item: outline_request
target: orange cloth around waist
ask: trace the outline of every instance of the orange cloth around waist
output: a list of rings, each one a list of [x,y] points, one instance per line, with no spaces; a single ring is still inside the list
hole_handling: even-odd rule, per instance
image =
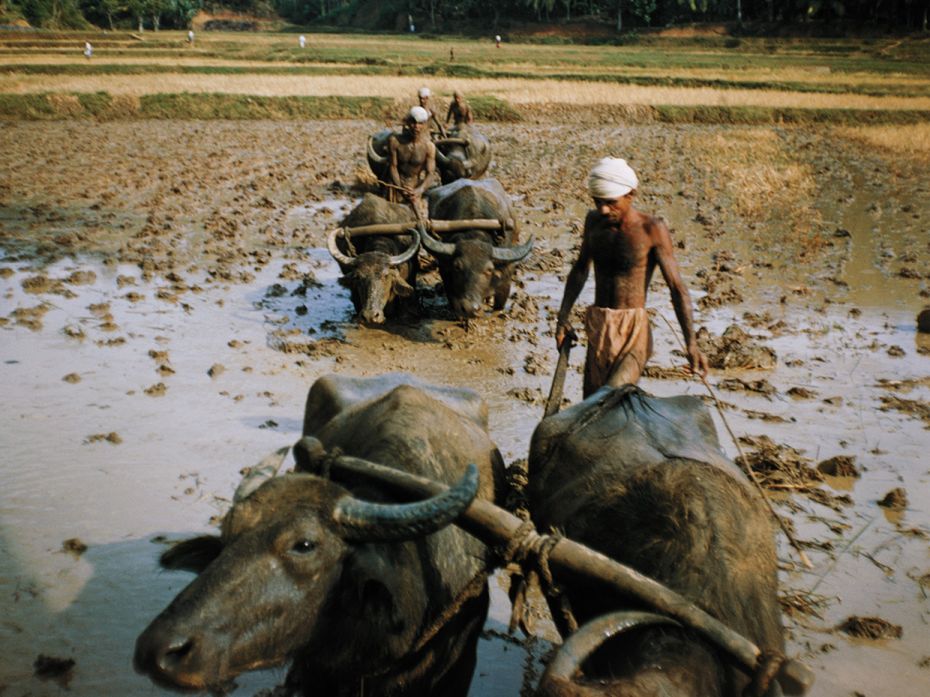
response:
[[[589,306],[585,314],[585,327],[588,343],[585,370],[585,383],[591,392],[606,384],[613,370],[618,363],[628,356],[635,358],[641,372],[652,353],[652,345],[649,319],[646,308],[617,309]]]

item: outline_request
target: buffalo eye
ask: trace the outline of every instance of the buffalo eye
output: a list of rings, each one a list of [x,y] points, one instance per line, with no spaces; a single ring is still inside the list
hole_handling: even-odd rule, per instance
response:
[[[291,552],[298,554],[306,554],[311,552],[316,548],[316,543],[308,539],[300,539],[291,547]]]

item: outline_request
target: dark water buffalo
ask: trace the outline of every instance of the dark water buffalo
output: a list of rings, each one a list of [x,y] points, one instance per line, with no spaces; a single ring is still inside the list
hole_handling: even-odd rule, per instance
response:
[[[501,456],[473,415],[483,413],[479,399],[468,390],[422,390],[393,376],[366,386],[361,379],[347,383],[347,394],[338,395],[342,378],[329,378],[310,389],[309,409],[339,410],[329,418],[308,412],[304,421],[316,427],[293,448],[298,472],[270,479],[256,488],[244,482],[217,538],[197,538],[164,554],[163,564],[203,569],[199,575],[136,640],[135,667],[157,682],[174,687],[220,691],[240,672],[292,662],[286,686],[303,695],[409,697],[425,695],[466,696],[475,664],[477,642],[488,608],[484,545],[448,523],[467,504],[469,492],[493,501],[501,491],[503,471]],[[308,472],[326,471],[324,452],[338,449],[345,454],[448,483],[463,479],[443,499],[399,504],[381,491],[344,478],[341,484]],[[477,465],[479,484],[469,463]]]
[[[698,398],[686,396],[659,399],[629,385],[619,388],[602,388],[583,402],[541,422],[533,435],[529,460],[529,494],[532,517],[539,529],[558,528],[570,537],[666,585],[758,645],[764,651],[783,651],[784,640],[777,597],[776,556],[770,513],[738,468],[722,455],[711,417]],[[631,697],[739,695],[747,679],[725,660],[719,649],[692,632],[660,619],[625,613],[581,634],[552,665],[540,686],[539,696],[624,695]],[[567,595],[580,624],[611,610],[643,610],[628,599],[579,581],[568,584]]]
[[[340,284],[349,289],[355,310],[363,323],[378,324],[384,322],[386,316],[396,315],[401,306],[409,308],[415,304],[414,296],[418,263],[417,256],[420,240],[415,228],[415,215],[409,206],[391,203],[373,194],[367,194],[342,222],[342,227],[355,227],[381,223],[411,223],[411,235],[373,235],[359,236],[352,239],[354,254],[335,230],[329,235],[327,243],[329,251],[339,264],[343,274]]]
[[[500,222],[503,231],[462,230],[440,240],[427,233],[422,234],[422,245],[436,258],[446,294],[453,312],[457,317],[472,318],[480,312],[486,299],[493,297],[495,310],[503,309],[509,297],[514,265],[526,258],[533,248],[532,239],[521,245],[509,197],[496,179],[472,180],[462,179],[430,190],[427,195],[430,218],[440,220],[494,219]]]
[[[390,161],[388,143],[390,136],[396,132],[392,129],[382,129],[368,138],[366,149],[366,157],[372,173],[381,181],[390,182]]]
[[[437,149],[436,161],[443,183],[448,183],[462,178],[481,179],[485,174],[490,164],[492,154],[489,140],[477,129],[473,126],[463,125],[450,137],[437,139],[435,142]]]

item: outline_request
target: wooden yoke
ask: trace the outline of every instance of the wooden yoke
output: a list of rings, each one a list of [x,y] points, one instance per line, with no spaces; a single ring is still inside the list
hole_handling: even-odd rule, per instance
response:
[[[492,230],[496,231],[501,229],[501,222],[495,219],[472,219],[451,221],[439,220],[429,220],[429,231],[436,233],[452,232],[469,229]],[[404,234],[417,225],[414,221],[405,223],[386,223],[361,226],[343,229],[342,236],[357,237],[371,235],[391,235]]]

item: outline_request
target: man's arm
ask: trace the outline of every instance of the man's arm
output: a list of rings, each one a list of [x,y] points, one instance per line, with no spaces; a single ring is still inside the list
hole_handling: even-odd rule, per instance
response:
[[[581,247],[578,256],[567,277],[561,305],[557,316],[556,337],[556,344],[559,349],[569,331],[573,331],[569,319],[572,309],[588,278],[591,262],[591,257],[588,242],[588,229],[586,221]]]
[[[665,224],[660,220],[651,220],[650,225],[650,234],[654,239],[657,262],[670,292],[672,302],[683,336],[690,367],[693,372],[705,377],[708,371],[707,359],[697,346],[690,294],[681,277],[670,234]]]
[[[454,101],[449,106],[447,112],[445,123],[448,125],[450,121],[453,117],[454,111]]]

